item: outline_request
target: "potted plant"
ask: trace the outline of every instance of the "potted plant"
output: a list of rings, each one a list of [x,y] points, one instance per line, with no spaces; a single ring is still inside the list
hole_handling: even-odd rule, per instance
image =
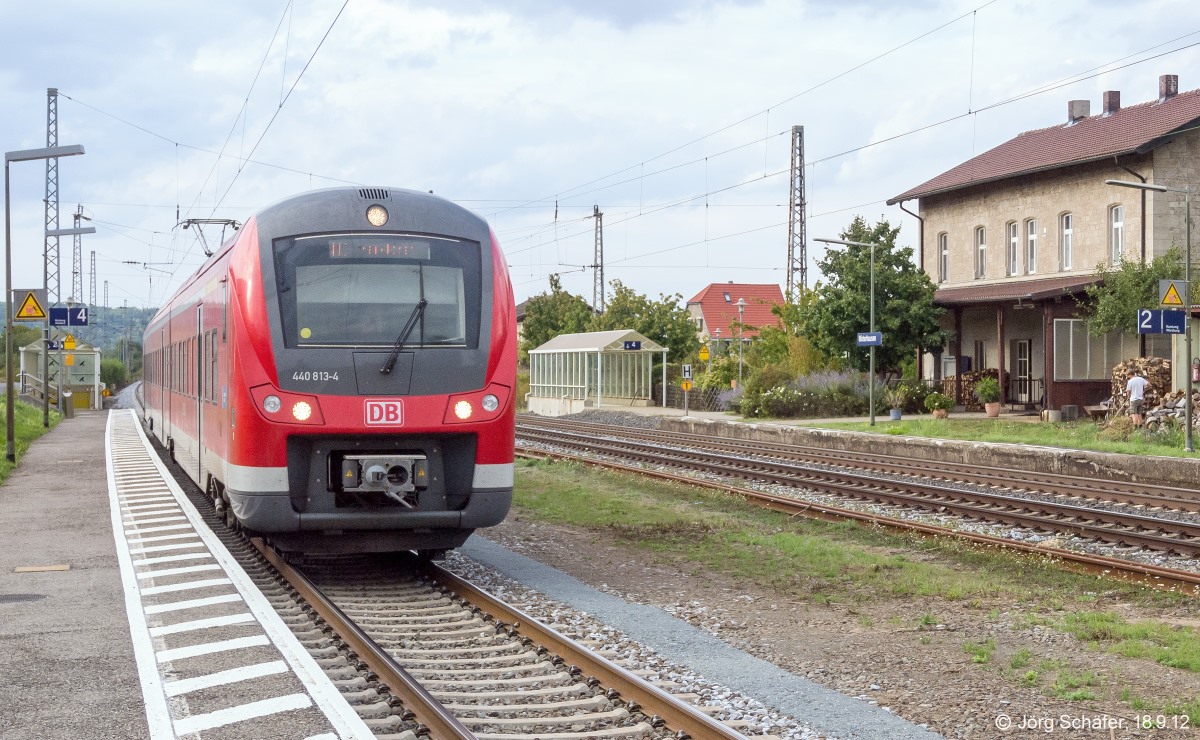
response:
[[[883,397],[890,410],[890,420],[897,421],[901,419],[903,409],[908,402],[909,398],[909,389],[900,383],[886,388],[883,393]]]
[[[948,396],[939,392],[935,391],[926,396],[924,403],[925,408],[931,412],[934,418],[943,419],[947,418],[950,410],[954,405],[954,400]]]
[[[974,393],[977,399],[983,404],[988,417],[998,417],[1000,409],[1001,391],[998,379],[988,376],[979,379],[975,386]]]

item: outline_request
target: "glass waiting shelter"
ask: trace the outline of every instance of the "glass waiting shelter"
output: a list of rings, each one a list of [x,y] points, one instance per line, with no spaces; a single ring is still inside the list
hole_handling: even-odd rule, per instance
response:
[[[546,416],[557,416],[580,412],[587,407],[652,406],[653,364],[656,355],[661,355],[664,387],[665,381],[667,348],[632,330],[607,331],[559,335],[529,353],[530,373],[530,391],[527,397],[527,410]]]

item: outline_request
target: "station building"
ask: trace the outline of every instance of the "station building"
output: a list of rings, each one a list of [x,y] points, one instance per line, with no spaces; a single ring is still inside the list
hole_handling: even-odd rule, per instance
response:
[[[1089,286],[1097,284],[1097,264],[1116,265],[1131,259],[1145,263],[1186,242],[1184,194],[1148,191],[1106,184],[1106,180],[1156,183],[1179,188],[1200,186],[1200,89],[1179,93],[1177,75],[1162,75],[1157,99],[1122,108],[1120,91],[1104,92],[1100,111],[1092,115],[1089,100],[1068,101],[1066,121],[1021,134],[887,201],[915,215],[920,225],[918,264],[937,284],[935,303],[948,309],[943,326],[954,334],[942,351],[922,357],[922,378],[958,377],[962,370],[999,369],[1007,403],[1047,408],[1096,403],[1110,395],[1112,367],[1122,360],[1143,355],[1173,356],[1177,387],[1182,387],[1188,364],[1182,354],[1183,341],[1156,334],[1144,343],[1136,334],[1115,332],[1098,338],[1089,334],[1079,304]],[[959,403],[964,402],[960,378],[954,384]],[[915,199],[916,213],[904,206]]]

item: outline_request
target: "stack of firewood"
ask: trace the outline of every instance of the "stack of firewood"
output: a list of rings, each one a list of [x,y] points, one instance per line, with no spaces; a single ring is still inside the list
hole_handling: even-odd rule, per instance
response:
[[[1144,409],[1148,411],[1160,407],[1165,396],[1171,391],[1173,383],[1170,360],[1156,357],[1130,358],[1115,365],[1112,371],[1112,399],[1109,404],[1110,416],[1129,414],[1129,400],[1126,388],[1128,370],[1133,369],[1149,382],[1145,390],[1145,398]],[[1182,398],[1181,391],[1176,398]]]
[[[994,368],[988,368],[981,370],[961,372],[962,394],[961,402],[967,410],[982,410],[982,405],[975,396],[975,387],[979,380],[985,377],[990,377],[1000,381],[1002,392],[1002,402],[1007,395],[1007,372],[1004,380],[1000,380],[998,370]],[[953,376],[942,380],[943,393],[953,398],[955,391],[955,380]]]

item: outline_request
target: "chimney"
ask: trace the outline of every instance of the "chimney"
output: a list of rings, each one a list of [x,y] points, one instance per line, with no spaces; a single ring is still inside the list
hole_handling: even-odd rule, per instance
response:
[[[1178,87],[1178,75],[1161,75],[1159,78],[1159,98],[1158,102],[1163,102],[1177,95],[1179,90]]]
[[[1090,116],[1090,100],[1072,100],[1068,102],[1068,125],[1075,123]]]
[[[1120,91],[1105,91],[1103,94],[1103,111],[1104,115],[1110,115],[1118,111],[1121,107],[1120,98]]]

